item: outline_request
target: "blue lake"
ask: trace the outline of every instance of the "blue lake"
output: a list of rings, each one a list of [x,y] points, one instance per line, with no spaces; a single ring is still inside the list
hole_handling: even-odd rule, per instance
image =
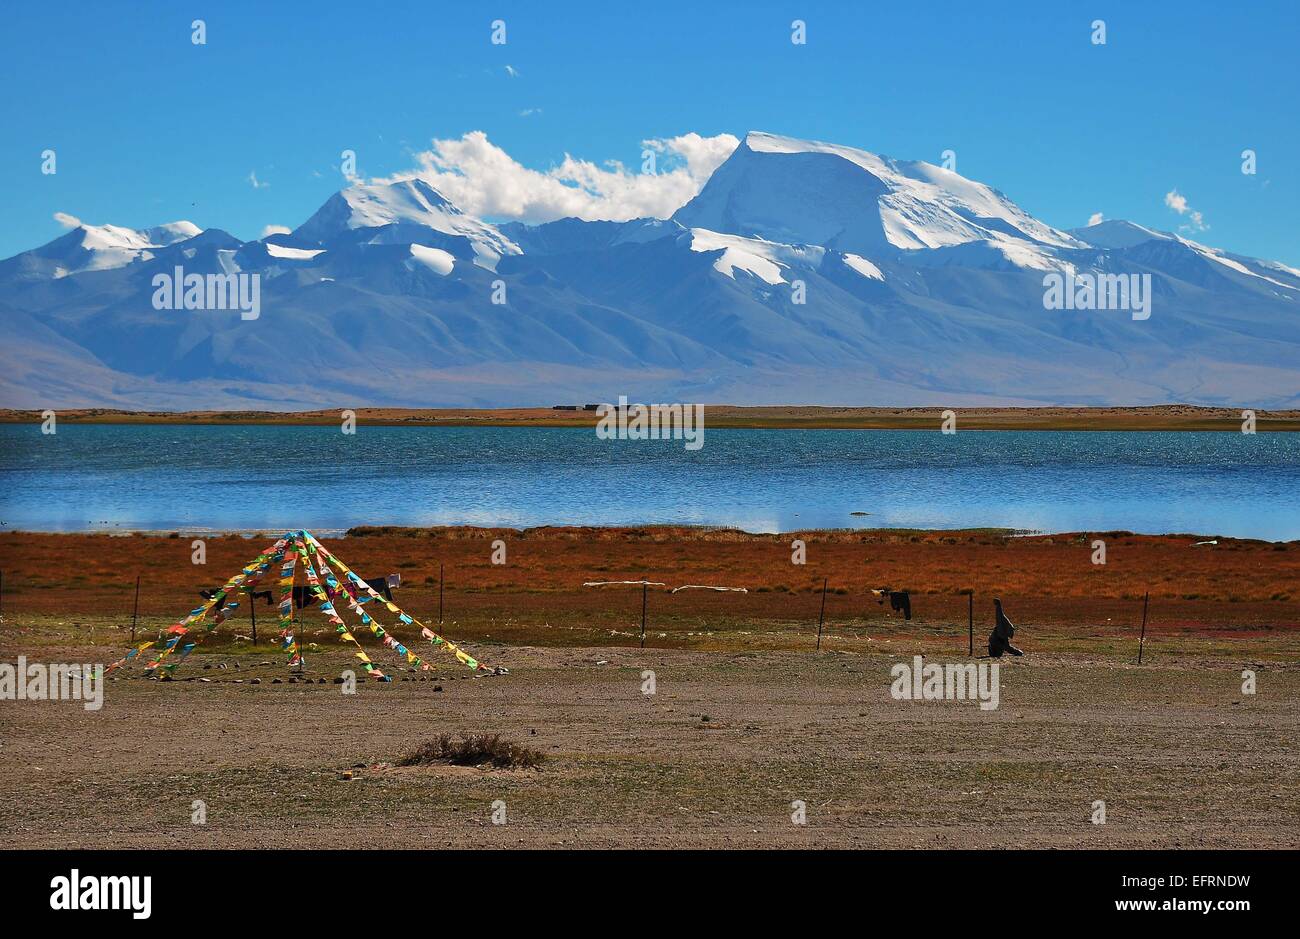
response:
[[[350,437],[336,427],[63,425],[55,435],[42,435],[38,425],[0,425],[0,530],[343,529],[360,524],[533,526],[547,524],[604,525],[671,523],[733,526],[752,531],[861,527],[1001,527],[1042,531],[1125,529],[1151,533],[1186,532],[1281,540],[1300,539],[1300,433],[977,432],[707,429],[704,448],[688,452],[680,441],[599,441],[592,429],[361,427]]]

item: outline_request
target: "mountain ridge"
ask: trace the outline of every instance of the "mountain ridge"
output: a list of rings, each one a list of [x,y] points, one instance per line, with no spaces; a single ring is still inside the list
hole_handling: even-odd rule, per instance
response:
[[[0,353],[0,407],[121,406],[193,410],[212,407],[427,406],[489,407],[617,398],[773,404],[969,405],[1196,404],[1285,408],[1300,405],[1300,272],[1117,219],[1064,232],[1033,218],[1000,191],[930,164],[895,160],[852,148],[752,132],[670,219],[494,224],[464,213],[425,179],[355,184],[333,195],[294,231],[245,242],[219,230],[178,223],[141,230],[83,225],[45,245],[0,262],[0,309],[14,338]],[[250,322],[227,310],[159,311],[150,304],[153,280],[178,268],[205,276],[258,275],[262,313]],[[1152,319],[1136,323],[1126,311],[1045,310],[1044,276],[1126,275],[1150,280]]]

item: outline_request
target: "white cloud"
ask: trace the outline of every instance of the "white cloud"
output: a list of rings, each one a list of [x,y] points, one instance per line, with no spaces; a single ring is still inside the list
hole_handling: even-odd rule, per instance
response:
[[[255,171],[250,171],[248,178],[251,185],[254,189],[267,188],[271,185],[268,183],[259,181],[256,176]]]
[[[1094,226],[1101,223],[1104,220],[1103,213],[1097,212],[1091,215],[1088,220],[1088,226]]]
[[[260,238],[265,238],[274,234],[287,234],[291,233],[291,229],[284,226],[272,224],[267,224],[261,232]]]
[[[465,212],[481,217],[539,223],[572,216],[588,220],[622,221],[642,217],[666,218],[696,195],[712,173],[737,147],[739,140],[728,133],[706,138],[692,132],[675,138],[642,140],[643,151],[653,155],[657,172],[633,172],[616,160],[598,164],[566,154],[561,164],[543,172],[523,166],[480,131],[472,131],[457,139],[434,139],[430,150],[417,154],[419,169],[380,182],[419,177],[430,183]]]
[[[541,108],[528,108],[520,111],[518,113],[520,117],[528,117],[542,114],[543,112]]]
[[[1192,209],[1185,195],[1178,193],[1177,189],[1173,189],[1165,194],[1164,201],[1166,205],[1181,216],[1188,216],[1189,223],[1180,227],[1185,230],[1196,231],[1204,231],[1210,227],[1204,223],[1202,212]]]
[[[69,229],[73,229],[82,226],[81,220],[76,217],[66,213],[60,212],[54,212],[52,218],[62,226]]]
[[[512,65],[506,64],[505,69],[506,73],[512,78],[518,77],[519,73]]]

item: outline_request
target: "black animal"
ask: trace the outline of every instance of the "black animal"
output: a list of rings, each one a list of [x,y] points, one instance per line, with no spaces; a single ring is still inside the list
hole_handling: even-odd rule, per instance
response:
[[[1014,656],[1022,656],[1023,652],[1011,644],[1010,640],[1014,637],[1015,627],[1004,613],[1000,599],[995,597],[995,626],[989,638],[989,656],[994,657],[1000,657],[1005,653],[1009,653]]]
[[[314,591],[310,586],[293,586],[293,600],[295,608],[300,609],[314,605],[318,601]],[[260,590],[253,590],[250,595],[250,601],[255,602],[260,599],[265,599],[267,606],[278,606],[278,588],[267,588]],[[388,601],[392,601],[392,593],[386,576],[372,579],[363,578],[378,594]],[[220,588],[199,590],[199,595],[209,601],[220,592]]]
[[[876,597],[879,604],[883,605],[885,598],[888,597],[892,610],[896,612],[902,611],[906,620],[910,621],[911,615],[910,593],[906,591],[893,591],[887,587],[876,589],[872,589],[871,593]]]

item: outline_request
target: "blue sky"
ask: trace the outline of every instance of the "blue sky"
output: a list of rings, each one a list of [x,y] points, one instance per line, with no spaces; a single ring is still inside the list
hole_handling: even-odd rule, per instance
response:
[[[571,154],[598,164],[614,159],[639,168],[642,140],[760,130],[851,145],[900,158],[939,162],[944,149],[956,151],[958,172],[1001,189],[1031,213],[1060,228],[1084,225],[1095,212],[1185,234],[1207,244],[1300,267],[1300,127],[1299,4],[1283,2],[1222,5],[1194,2],[832,4],[795,0],[779,3],[404,3],[105,2],[11,3],[0,13],[0,172],[6,182],[0,226],[0,258],[42,244],[63,232],[53,213],[140,228],[181,218],[252,239],[269,224],[297,226],[345,182],[338,170],[340,151],[355,149],[360,173],[378,177],[411,169],[432,141],[480,131],[522,165],[545,172]],[[491,20],[506,20],[507,44],[490,43]],[[807,45],[789,41],[793,19],[807,22]],[[41,174],[41,152],[57,152],[57,174]],[[1241,173],[1241,151],[1257,152],[1257,174]],[[192,44],[190,23],[206,20],[207,44]],[[1105,20],[1107,44],[1093,45],[1090,23]],[[1187,200],[1181,216],[1166,204],[1170,191]]]

